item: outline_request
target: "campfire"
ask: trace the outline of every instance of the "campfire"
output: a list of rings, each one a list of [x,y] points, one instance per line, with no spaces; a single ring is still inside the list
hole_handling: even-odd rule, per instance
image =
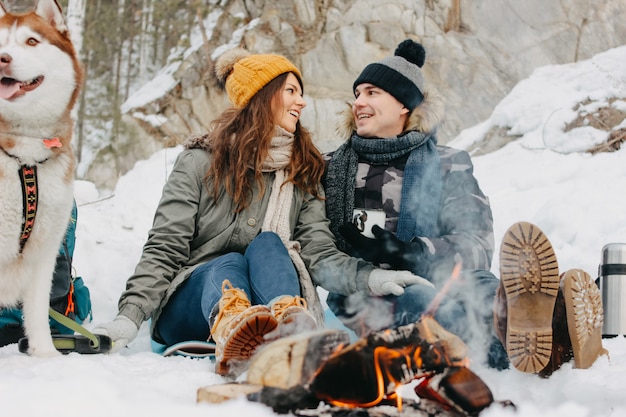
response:
[[[279,413],[292,413],[303,416],[334,416],[347,415],[341,411],[363,408],[368,416],[387,415],[402,415],[405,408],[410,416],[455,415],[476,415],[494,402],[492,393],[484,382],[468,368],[467,347],[459,338],[441,327],[432,316],[424,316],[420,321],[405,326],[373,333],[350,344],[347,333],[336,330],[321,330],[280,339],[264,346],[252,357],[246,383],[234,383],[204,387],[198,390],[198,401],[218,402],[244,395],[250,400],[264,403]],[[414,388],[420,402],[403,400],[398,393],[400,386],[422,379]],[[386,407],[385,414],[377,414],[379,407]],[[396,412],[389,414],[390,405]]]
[[[447,285],[418,322],[399,327],[371,333],[351,344],[346,332],[329,329],[309,332],[276,340],[261,347],[250,360],[246,383],[234,383],[204,387],[198,390],[198,401],[218,402],[244,395],[250,400],[264,403],[279,413],[293,413],[299,416],[389,416],[393,415],[430,416],[476,415],[495,401],[490,389],[469,367],[467,347],[460,338],[441,327],[433,316],[445,292]],[[400,387],[419,380],[414,390],[420,401],[403,400],[399,393]],[[449,283],[458,278],[461,265],[456,266]],[[346,412],[357,409],[363,411],[356,414]]]

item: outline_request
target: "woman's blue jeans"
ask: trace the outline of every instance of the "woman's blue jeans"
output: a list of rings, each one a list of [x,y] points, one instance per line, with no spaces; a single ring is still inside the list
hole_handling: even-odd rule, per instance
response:
[[[195,340],[208,340],[210,333],[208,319],[213,309],[217,304],[222,294],[222,284],[227,278],[234,288],[239,288],[245,292],[252,305],[267,304],[276,297],[283,295],[300,295],[299,281],[297,272],[284,245],[278,235],[272,232],[261,232],[250,244],[244,254],[233,252],[221,256],[197,267],[186,281],[177,289],[163,309],[155,328],[155,340],[168,346],[182,341]]]

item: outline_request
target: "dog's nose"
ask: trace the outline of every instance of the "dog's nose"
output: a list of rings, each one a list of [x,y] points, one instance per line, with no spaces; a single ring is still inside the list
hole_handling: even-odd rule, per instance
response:
[[[1,53],[0,56],[0,69],[6,68],[11,62],[12,60],[12,56],[6,53]]]

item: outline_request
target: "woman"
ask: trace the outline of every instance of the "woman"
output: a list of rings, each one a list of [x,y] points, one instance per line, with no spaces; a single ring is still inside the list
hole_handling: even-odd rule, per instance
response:
[[[100,326],[99,332],[110,335],[118,349],[134,338],[143,320],[152,318],[152,336],[155,341],[168,345],[183,341],[213,338],[216,343],[216,372],[223,375],[239,373],[237,362],[243,363],[266,338],[280,336],[322,324],[323,314],[315,286],[346,294],[357,291],[395,291],[422,279],[409,273],[394,274],[389,271],[376,270],[369,264],[338,251],[328,227],[320,182],[324,167],[322,156],[314,146],[309,132],[300,125],[300,114],[305,105],[300,72],[288,59],[274,54],[251,54],[238,48],[221,56],[216,63],[216,74],[233,105],[214,120],[209,134],[188,141],[166,183],[142,257],[119,302],[119,312],[114,321]]]

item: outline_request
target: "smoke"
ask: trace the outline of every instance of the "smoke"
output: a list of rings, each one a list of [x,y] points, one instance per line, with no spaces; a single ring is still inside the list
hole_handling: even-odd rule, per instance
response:
[[[464,313],[452,330],[468,345],[471,357],[483,363],[491,346],[495,341],[495,332],[493,314],[493,302],[499,281],[491,272],[483,270],[464,271],[459,280],[453,283],[446,298],[461,307]]]
[[[384,329],[394,327],[394,323],[393,304],[384,298],[378,297],[372,297],[362,292],[353,294],[345,298],[344,303],[344,312],[339,317],[346,327],[350,328],[360,337],[364,336],[370,332]]]
[[[493,301],[499,280],[487,270],[464,271],[460,277],[449,285],[447,292],[432,313],[434,317],[444,328],[460,337],[468,346],[471,359],[480,362],[485,362],[490,346],[495,341],[495,333],[493,321]],[[373,331],[377,331],[413,323],[420,320],[423,314],[432,308],[431,302],[438,297],[445,281],[441,277],[436,288],[428,287],[424,285],[414,285],[406,287],[404,295],[396,296],[374,297],[364,291],[347,296],[330,293],[327,300],[329,306],[343,324],[354,331],[360,338]],[[449,273],[446,279],[451,279]]]

